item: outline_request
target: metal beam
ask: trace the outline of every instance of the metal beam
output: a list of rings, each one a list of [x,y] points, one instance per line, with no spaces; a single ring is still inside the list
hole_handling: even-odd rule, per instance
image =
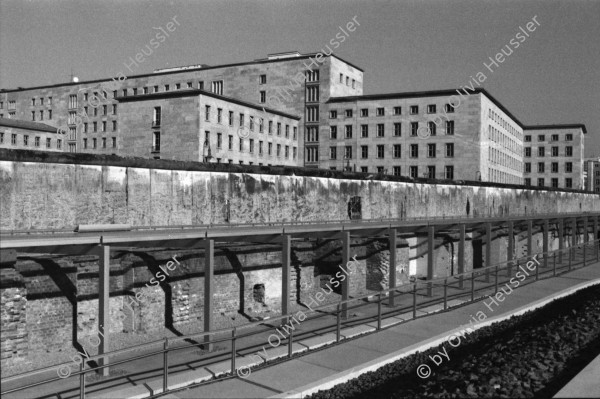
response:
[[[488,267],[492,265],[491,251],[492,239],[491,223],[486,223],[485,228],[486,226],[486,245],[485,266],[486,266],[485,279],[486,282],[490,282],[490,270]]]
[[[205,256],[204,279],[204,332],[209,332],[213,330],[213,290],[214,268],[214,239],[205,239]],[[213,344],[208,342],[211,338],[209,334],[204,336],[205,344],[205,349],[212,352]]]
[[[110,304],[109,300],[110,296],[110,246],[97,246],[89,253],[98,256],[99,273],[98,290],[99,301],[98,304],[98,335],[100,342],[98,349],[98,355],[109,352],[110,318]],[[109,361],[108,357],[98,358],[98,366],[108,365]],[[101,375],[105,376],[109,376],[109,367],[104,367],[101,371]]]
[[[543,251],[544,255],[543,262],[543,266],[544,268],[548,268],[548,263],[549,241],[549,221],[548,219],[544,219],[543,224]]]
[[[346,268],[347,265],[350,260],[350,235],[349,231],[341,231],[342,243],[342,267]],[[341,283],[342,301],[345,301],[349,299],[349,274]],[[341,317],[345,319],[348,317],[348,304],[343,302],[341,312]]]
[[[282,315],[287,315],[290,311],[290,283],[291,261],[291,235],[286,234],[282,236],[282,301]],[[287,323],[287,320],[284,321]]]
[[[527,224],[527,254],[529,258],[533,255],[532,240],[533,221],[528,219]]]
[[[508,222],[508,234],[507,239],[508,243],[507,254],[507,276],[512,276],[512,268],[514,256],[514,223],[512,220]]]
[[[389,260],[389,286],[390,290],[396,287],[396,270],[397,258],[396,254],[397,240],[397,229],[389,229],[389,253],[390,251]],[[395,292],[392,290],[389,293],[389,306],[395,306]]]
[[[464,253],[465,247],[466,225],[461,223],[460,228],[459,238],[458,255],[458,264],[459,284],[459,288],[462,289],[464,288],[464,276],[461,274],[465,272],[465,258]]]
[[[558,225],[559,244],[558,263],[560,264],[562,263],[564,246],[564,219],[560,217]]]
[[[435,232],[435,226],[429,226],[428,231],[428,247],[427,270],[427,281],[433,280],[434,276],[435,265],[434,256]],[[428,297],[433,295],[433,287],[431,282],[428,283],[427,293]]]

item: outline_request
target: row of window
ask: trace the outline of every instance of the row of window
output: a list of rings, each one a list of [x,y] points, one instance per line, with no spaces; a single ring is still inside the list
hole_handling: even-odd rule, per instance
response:
[[[558,146],[555,146],[551,147],[551,156],[554,157],[558,157],[559,155],[559,148]],[[566,146],[565,149],[565,156],[570,157],[574,156],[573,155],[573,147],[571,146]],[[541,146],[543,147],[538,147],[537,156],[540,157],[544,157],[545,155],[545,147]],[[525,157],[531,157],[532,155],[532,147],[525,147]]]
[[[92,114],[91,116],[88,112],[89,110],[88,106],[84,106],[83,109],[83,113],[79,114],[82,117],[94,116],[98,116],[99,112],[99,109],[101,109],[101,115],[104,116],[108,115],[108,105],[102,105],[102,107],[92,107],[93,109]],[[111,104],[111,114],[113,115],[117,115],[117,104]],[[69,117],[74,119],[77,114],[77,111],[69,111]],[[75,123],[73,122],[68,122],[71,123]]]
[[[11,112],[10,111],[6,117],[9,119],[15,119],[16,117],[16,112],[14,111]],[[0,113],[0,118],[4,118],[4,114],[2,113]]]
[[[573,179],[571,178],[565,178],[564,181],[564,187],[567,188],[573,188]],[[559,186],[559,179],[557,178],[551,178],[551,187],[556,188],[560,187]],[[545,187],[546,186],[544,178],[538,178],[537,181],[537,186],[541,187]],[[532,186],[531,178],[525,178],[525,185],[528,186]]]
[[[307,133],[305,139],[306,142],[318,142],[318,127],[307,127]],[[446,121],[445,126],[445,135],[454,135],[455,129],[455,125],[454,121]],[[410,137],[418,137],[419,127],[420,127],[419,122],[410,122]],[[393,137],[402,137],[402,122],[397,122],[393,124]],[[433,136],[437,136],[437,125],[433,122],[427,122],[428,135]],[[344,125],[344,139],[349,139],[353,138],[353,125]],[[369,125],[363,123],[360,127],[360,138],[369,138]],[[376,124],[376,137],[385,137],[385,124]],[[329,139],[338,139],[338,126],[330,126],[330,130]]]
[[[391,154],[393,158],[402,158],[402,144],[396,144],[391,147]],[[437,154],[437,146],[435,143],[427,144],[427,158],[436,158]],[[409,147],[409,158],[419,158],[419,144],[411,144]],[[450,158],[454,157],[454,143],[445,143],[445,157]],[[376,145],[376,158],[381,159],[385,158],[386,150],[385,151],[386,145]],[[360,159],[369,159],[369,145],[364,145],[360,147]],[[353,159],[353,146],[344,146],[344,159]],[[330,160],[336,160],[338,155],[338,147],[331,146],[330,149]]]
[[[551,137],[550,141],[553,142],[559,141],[559,135],[557,134],[552,134]],[[565,141],[573,141],[573,134],[569,133],[565,135]],[[542,134],[537,136],[539,142],[542,142],[546,140],[545,135]],[[532,142],[532,135],[525,135],[525,142]]]
[[[98,148],[98,140],[97,138],[93,138],[92,140],[91,138],[91,147],[89,148],[96,149]],[[101,147],[99,148],[107,148],[107,138],[101,138]],[[117,147],[116,143],[117,141],[116,137],[112,137],[111,140],[112,148],[116,148]],[[88,139],[84,137],[83,142],[83,147],[84,149],[88,149]]]
[[[16,101],[12,100],[14,101],[8,101],[8,105],[7,109],[10,110],[16,110]],[[4,101],[0,101],[0,110],[4,109]],[[51,103],[51,96],[50,98],[50,105]]]
[[[11,138],[10,145],[18,145],[18,134],[11,134]],[[34,147],[41,147],[41,137],[35,135],[34,140]],[[29,135],[23,135],[23,145],[28,147],[29,143]],[[52,148],[52,139],[47,137],[45,142],[46,148]],[[56,139],[56,149],[62,149],[62,139]],[[0,144],[4,144],[5,140],[5,133],[0,132]]]
[[[429,178],[434,178],[438,177],[443,179],[447,179],[454,180],[454,165],[448,165],[444,166],[444,172],[443,176],[436,176],[436,166],[432,165],[426,166],[422,176],[419,176],[419,166],[409,166],[407,176],[414,178],[422,177]],[[397,176],[402,176],[402,170],[401,166],[392,166],[392,175]],[[388,174],[388,168],[381,166],[376,166],[376,173]],[[369,173],[369,168],[366,166],[360,166],[360,172],[365,173]],[[352,168],[344,167],[344,171],[351,171]],[[330,170],[337,170],[337,167],[330,167]]]
[[[40,99],[32,98],[31,101],[31,106],[37,106],[35,105],[43,106],[45,98],[43,97],[38,98]],[[50,96],[46,98],[46,104],[47,106],[51,106],[52,104],[52,99],[54,99]],[[3,107],[3,102],[0,102],[0,109],[4,108]]]
[[[100,132],[106,132],[107,130],[107,121],[101,121],[100,127],[101,126]],[[98,122],[95,121],[91,123],[92,127],[91,133],[92,132],[94,133],[98,132]],[[89,123],[85,122],[84,124],[83,122],[83,132],[88,134],[89,130]],[[112,130],[113,132],[117,130],[117,121],[111,121]]]
[[[239,128],[247,128],[251,131],[255,131],[256,119],[258,122],[258,129],[259,133],[264,133],[264,118],[261,118],[250,115],[249,118],[247,127],[244,113],[239,113]],[[160,107],[155,107],[154,118],[154,125],[156,126],[160,125],[160,113],[161,115]],[[220,124],[223,123],[223,108],[217,108],[216,118],[216,122]],[[211,105],[205,105],[205,120],[209,122],[211,121]],[[229,126],[234,126],[234,111],[228,111],[228,122]],[[282,132],[282,123],[277,121],[276,128],[276,132],[277,136],[281,136]],[[273,134],[273,129],[274,125],[272,120],[268,120],[268,134]],[[290,125],[285,123],[285,138],[290,138]],[[297,127],[293,125],[293,140],[297,140]]]
[[[409,107],[409,115],[419,115],[419,105],[414,105]],[[436,104],[428,104],[427,107],[427,114],[434,114],[437,112],[437,108]],[[380,117],[386,116],[385,107],[379,107],[375,109],[375,115]],[[396,105],[393,109],[393,116],[402,115],[402,107]],[[361,108],[360,111],[360,117],[369,117],[369,108]],[[454,113],[455,109],[452,104],[445,104],[445,109],[446,113]],[[329,116],[330,119],[337,119],[338,115],[338,110],[331,110]],[[349,118],[353,117],[353,109],[346,109],[344,112],[345,117]]]
[[[522,162],[516,158],[497,149],[488,147],[488,158],[491,163],[496,164],[507,167],[516,171],[522,170]]]
[[[284,149],[284,156],[287,160],[290,156],[290,146],[286,145],[282,147],[282,144],[276,144],[276,156],[281,158],[281,150]],[[254,153],[255,149],[255,139],[248,139],[248,153]],[[222,149],[223,145],[223,133],[217,133],[217,149]],[[232,151],[234,146],[234,135],[228,135],[228,150]],[[264,155],[264,142],[260,139],[258,142],[258,155]],[[239,138],[239,146],[238,148],[239,152],[245,152],[245,141],[243,138]],[[272,157],[273,151],[273,143],[269,142],[267,144],[267,155]],[[160,132],[154,132],[154,147],[160,142]],[[205,138],[204,145],[207,146],[210,142],[210,131],[205,131]],[[297,159],[297,147],[292,147],[292,159]]]
[[[346,76],[342,73],[340,73],[339,76],[339,82],[340,84],[344,84],[344,79],[345,81],[345,85],[347,86],[351,86],[354,90],[356,82],[354,78],[351,79],[349,76]]]
[[[520,154],[520,146],[518,146],[517,142],[500,130],[491,125],[488,125],[488,139],[493,142],[498,144],[512,152],[516,154]]]
[[[509,173],[492,168],[488,168],[489,181],[493,182],[511,184],[520,184],[521,182],[520,177]]]
[[[43,121],[44,120],[45,112],[44,110],[40,110],[39,113],[39,121]],[[52,110],[47,110],[47,120],[52,120],[53,118],[53,114]],[[36,121],[36,111],[31,111],[31,119],[32,121]]]
[[[513,136],[522,139],[522,133],[511,123],[493,110],[488,108],[488,118],[495,122],[506,131],[508,132]]]
[[[564,165],[564,173],[573,173],[573,162],[565,162]],[[551,173],[559,173],[559,162],[553,162],[550,164],[551,168],[550,169]],[[546,170],[545,163],[540,161],[537,165],[537,173],[544,173]],[[532,163],[525,163],[525,173],[532,173]]]

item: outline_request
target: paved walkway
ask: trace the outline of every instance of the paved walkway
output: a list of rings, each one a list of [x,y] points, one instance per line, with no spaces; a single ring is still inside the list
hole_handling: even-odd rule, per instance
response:
[[[553,397],[556,398],[600,398],[600,385],[599,381],[600,375],[600,354]]]
[[[593,282],[600,283],[600,263],[561,276],[532,283],[524,289],[517,289],[493,310],[489,310],[484,303],[480,301],[405,323],[402,317],[389,318],[382,324],[390,328],[311,353],[292,360],[254,371],[246,378],[232,378],[177,392],[164,396],[168,398],[250,398],[278,396],[282,397],[291,396],[299,397],[353,378],[366,370],[373,369],[407,355],[439,344],[456,330],[469,324],[472,315],[482,309],[489,318],[480,324],[485,325],[502,318],[507,318],[516,313],[522,313],[536,305],[540,306],[563,293],[567,294],[575,288]],[[306,351],[306,347],[333,340],[329,334],[323,334],[310,340],[300,341],[294,351]],[[110,398],[125,397],[117,392],[109,393],[105,391],[89,396],[95,398]],[[200,379],[204,372],[201,368],[187,371],[183,380],[189,380],[190,375]],[[147,383],[156,393],[162,389],[162,378]],[[370,323],[363,327],[354,329],[353,333],[375,329],[377,323]],[[229,361],[221,365],[224,371],[229,371]],[[175,377],[170,377],[170,384],[176,384]]]
[[[385,318],[380,332],[352,339],[311,353],[306,351],[335,341],[335,334],[329,327],[335,319],[330,316],[305,320],[294,331],[293,353],[308,352],[302,356],[253,371],[247,378],[230,378],[165,395],[164,398],[210,398],[267,397],[295,390],[306,391],[336,381],[343,381],[360,374],[365,367],[376,368],[385,363],[430,346],[435,346],[446,338],[456,328],[469,324],[470,316],[482,309],[491,318],[500,315],[509,315],[522,308],[553,296],[560,291],[567,290],[590,281],[600,281],[600,264],[593,264],[557,277],[538,281],[516,290],[492,312],[481,302],[470,303],[444,312],[441,304],[418,310],[418,316],[430,313],[434,314],[405,323],[412,318],[412,312]],[[162,356],[154,356],[112,367],[136,373],[126,378],[114,376],[93,384],[88,382],[86,398],[113,398],[144,397],[162,392]],[[171,354],[169,369],[169,389],[183,388],[193,382],[200,382],[230,371],[230,346],[225,344],[224,351],[198,357],[197,348],[190,348]],[[279,348],[271,348],[266,341],[276,326],[265,325],[263,334],[238,340],[236,367],[249,366],[288,355],[284,341]],[[7,395],[6,398],[59,397],[64,399],[79,397],[78,378],[72,378]],[[350,322],[342,328],[342,338],[349,338],[377,330],[376,322],[355,326]],[[361,316],[378,314],[376,303],[359,310]],[[19,381],[20,386],[57,375],[54,371],[49,375]],[[462,305],[460,300],[449,301],[449,305]],[[116,356],[111,362],[119,360]]]

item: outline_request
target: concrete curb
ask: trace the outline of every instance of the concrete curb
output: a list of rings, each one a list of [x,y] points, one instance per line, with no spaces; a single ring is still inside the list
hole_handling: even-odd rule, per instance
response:
[[[330,389],[337,385],[344,383],[365,373],[376,370],[385,365],[418,352],[424,351],[437,346],[446,341],[453,335],[464,333],[465,329],[461,326],[429,339],[355,367],[322,379],[313,383],[276,395],[268,397],[271,398],[303,398],[317,392],[317,391]],[[518,308],[512,311],[503,313],[495,317],[491,317],[479,323],[474,324],[468,327],[474,330],[508,319],[512,317],[521,315],[529,311],[537,309],[555,300],[572,294],[582,289],[596,285],[600,285],[600,279],[595,279],[566,289]]]

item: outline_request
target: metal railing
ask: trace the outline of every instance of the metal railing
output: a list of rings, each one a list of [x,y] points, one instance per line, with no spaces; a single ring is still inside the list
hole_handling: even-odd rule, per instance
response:
[[[294,356],[293,343],[316,332],[323,333],[335,331],[335,344],[341,341],[342,327],[364,324],[365,321],[377,322],[375,331],[381,330],[383,318],[413,313],[411,320],[419,317],[417,311],[424,308],[442,304],[441,310],[448,310],[450,301],[465,299],[460,305],[480,299],[486,298],[486,292],[496,294],[501,284],[508,284],[520,271],[523,279],[519,281],[519,286],[531,283],[543,278],[550,278],[571,271],[579,265],[584,268],[589,262],[600,262],[600,240],[594,240],[564,249],[546,252],[510,260],[489,266],[446,277],[414,282],[313,308],[309,312],[317,315],[306,320],[312,321],[322,317],[332,317],[336,320],[329,326],[307,330],[295,337],[292,328],[287,338],[288,352],[284,360]],[[80,365],[80,370],[71,374],[68,378],[79,376],[79,395],[81,399],[85,398],[86,386],[85,375],[109,367],[158,355],[163,355],[163,366],[162,373],[163,389],[161,393],[169,392],[168,386],[169,372],[169,353],[203,345],[210,345],[223,342],[231,342],[230,358],[231,367],[227,374],[230,379],[236,375],[236,357],[238,353],[236,342],[243,338],[254,336],[270,331],[273,327],[245,333],[239,331],[265,326],[266,321],[259,321],[240,326],[155,341],[90,357]],[[163,348],[159,350],[108,363],[107,359],[127,352],[162,344]],[[2,380],[4,386],[8,382],[35,375],[73,364],[69,362],[9,377]],[[367,306],[371,308],[376,297],[377,313],[349,319],[342,316],[350,311]],[[3,395],[64,379],[58,377],[3,391]],[[268,324],[277,321],[286,322],[295,315],[292,313],[268,319]],[[179,341],[189,341],[197,337],[202,337],[204,341],[175,347],[172,345]],[[84,368],[87,363],[105,358],[104,364],[96,367]],[[534,272],[530,267],[534,257],[538,263]],[[388,312],[381,309],[386,298],[388,302]],[[273,364],[265,360],[261,365]],[[222,333],[223,338],[212,338]],[[247,350],[257,346],[251,346],[243,349]],[[394,306],[390,306],[390,301],[394,301]]]

